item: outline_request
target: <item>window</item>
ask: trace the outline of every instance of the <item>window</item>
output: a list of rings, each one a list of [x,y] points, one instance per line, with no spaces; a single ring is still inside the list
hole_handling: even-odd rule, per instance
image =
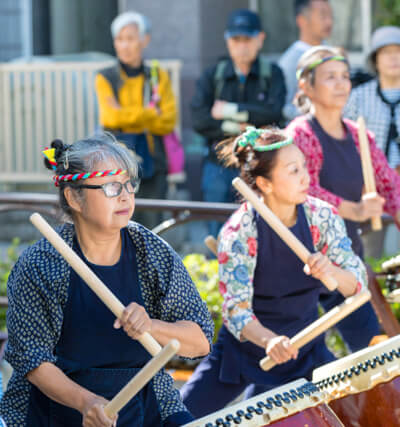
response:
[[[371,30],[371,8],[374,0],[331,0],[330,3],[332,7],[334,16],[334,26],[331,39],[327,40],[327,43],[337,46],[344,46],[349,52],[351,61],[357,65],[362,65],[365,51],[366,52],[369,45]],[[294,0],[279,0],[279,7],[276,0],[260,0],[251,2],[252,10],[257,10],[260,14],[267,37],[264,46],[263,51],[273,57],[277,57],[292,43],[298,38],[298,31],[295,23],[294,6]]]

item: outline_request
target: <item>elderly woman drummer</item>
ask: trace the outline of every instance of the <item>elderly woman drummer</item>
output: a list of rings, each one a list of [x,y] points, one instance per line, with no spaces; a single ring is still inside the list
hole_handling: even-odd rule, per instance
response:
[[[103,409],[106,399],[112,398],[151,357],[135,338],[148,331],[162,346],[175,337],[181,342],[180,356],[196,357],[208,354],[213,333],[212,323],[207,310],[177,254],[161,239],[137,223],[129,222],[135,207],[135,192],[138,186],[136,165],[124,147],[105,138],[80,140],[69,146],[55,140],[45,154],[47,167],[55,169],[55,182],[59,189],[61,207],[73,222],[62,225],[58,232],[126,307],[122,318],[115,320],[112,314],[51,246],[47,240],[41,239],[22,254],[11,272],[8,283],[9,308],[7,314],[9,339],[5,357],[15,369],[0,405],[0,412],[8,426],[106,426],[111,426],[115,421],[108,418]],[[172,378],[162,370],[119,414],[117,426],[170,426],[183,424],[192,419],[172,385]]]

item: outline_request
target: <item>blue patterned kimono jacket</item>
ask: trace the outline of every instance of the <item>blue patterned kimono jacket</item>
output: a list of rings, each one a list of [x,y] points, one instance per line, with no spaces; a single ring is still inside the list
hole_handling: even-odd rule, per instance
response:
[[[9,427],[25,427],[31,386],[25,376],[44,362],[56,363],[57,359],[54,350],[60,337],[63,321],[63,311],[67,302],[71,268],[46,239],[41,239],[22,253],[10,275],[7,288],[9,303],[7,314],[7,325],[9,336],[5,358],[15,369],[0,404],[0,413]],[[213,334],[213,324],[205,303],[201,299],[192,281],[179,257],[167,243],[138,223],[129,222],[128,231],[135,247],[139,281],[146,311],[150,317],[168,322],[183,320],[196,322],[202,329],[211,344]],[[153,378],[153,387],[163,420],[175,413],[186,410],[179,396],[179,392],[173,388],[173,380],[163,369]],[[72,247],[75,226],[66,223],[57,230],[66,243]]]

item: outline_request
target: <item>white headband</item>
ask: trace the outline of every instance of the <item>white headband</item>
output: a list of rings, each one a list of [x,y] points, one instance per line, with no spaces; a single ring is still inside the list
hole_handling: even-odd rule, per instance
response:
[[[146,22],[146,18],[141,14],[136,12],[126,12],[119,15],[112,21],[111,28],[112,38],[116,38],[119,33],[125,26],[133,24],[137,25],[139,33],[142,38],[149,30],[149,26]]]

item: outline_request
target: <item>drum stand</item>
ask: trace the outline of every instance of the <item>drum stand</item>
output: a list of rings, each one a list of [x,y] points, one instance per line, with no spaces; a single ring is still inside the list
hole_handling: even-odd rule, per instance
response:
[[[383,295],[379,284],[377,278],[378,275],[372,270],[370,266],[366,265],[368,274],[368,286],[372,296],[371,301],[372,305],[380,323],[385,333],[390,337],[400,334],[400,325],[398,321],[392,311],[388,303]]]

